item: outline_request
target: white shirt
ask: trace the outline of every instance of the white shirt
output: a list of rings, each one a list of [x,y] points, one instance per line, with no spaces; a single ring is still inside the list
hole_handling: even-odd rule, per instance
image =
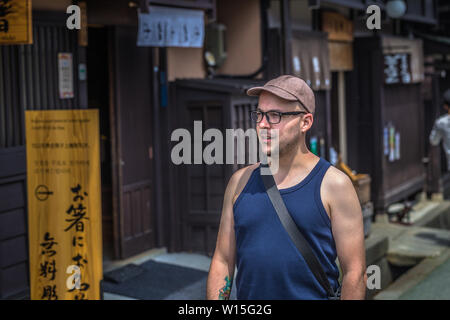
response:
[[[446,114],[437,119],[434,125],[430,135],[430,143],[435,146],[439,144],[442,138],[443,142],[443,146],[447,157],[447,170],[450,170],[450,114]]]

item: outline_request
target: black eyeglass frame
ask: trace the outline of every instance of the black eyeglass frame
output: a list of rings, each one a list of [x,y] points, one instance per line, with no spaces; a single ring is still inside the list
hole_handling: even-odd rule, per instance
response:
[[[250,113],[250,118],[257,123],[261,122],[265,116],[267,120],[270,124],[278,124],[281,122],[282,116],[286,115],[290,115],[307,114],[311,112],[302,111],[282,112],[274,110],[270,110],[266,112],[259,110],[251,110]],[[275,113],[279,114],[279,121],[277,122],[272,122],[269,117],[268,114],[269,113]],[[261,120],[258,121],[253,119],[252,115],[257,113],[258,112],[262,114]]]

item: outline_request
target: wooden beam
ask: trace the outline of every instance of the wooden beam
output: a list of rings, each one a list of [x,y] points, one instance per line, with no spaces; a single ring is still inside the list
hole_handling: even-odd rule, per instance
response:
[[[141,13],[149,13],[149,1],[147,0],[139,0],[139,6]]]
[[[160,89],[159,73],[162,69],[163,71],[167,70],[166,61],[166,56],[167,52],[166,48],[152,48],[152,54],[151,58],[152,62],[152,70],[148,70],[152,77],[152,95],[153,99],[152,104],[153,142],[152,140],[153,154],[155,155],[152,160],[153,162],[153,176],[154,174],[153,185],[154,207],[155,211],[157,234],[157,246],[160,247],[165,245],[165,236],[167,231],[164,227],[163,200],[162,190],[163,189],[161,155],[161,134],[160,95],[159,87]]]
[[[215,0],[193,0],[195,1],[189,0],[147,0],[150,5],[154,4],[161,5],[190,8],[195,9],[213,10],[215,7]],[[144,1],[146,0],[141,0]]]
[[[291,65],[292,63],[292,33],[290,15],[290,7],[289,9],[290,0],[280,0],[280,6],[281,28],[282,37],[283,61],[283,74],[290,74],[292,69]]]

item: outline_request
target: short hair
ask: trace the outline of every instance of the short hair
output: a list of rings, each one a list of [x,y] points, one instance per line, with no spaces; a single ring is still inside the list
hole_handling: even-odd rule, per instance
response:
[[[450,89],[449,89],[447,90],[446,90],[443,96],[444,102],[445,103],[450,106]]]

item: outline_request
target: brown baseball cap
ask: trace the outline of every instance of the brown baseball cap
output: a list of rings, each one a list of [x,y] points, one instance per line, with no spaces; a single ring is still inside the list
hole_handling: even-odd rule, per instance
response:
[[[288,75],[283,75],[278,77],[267,82],[264,86],[260,87],[254,87],[247,90],[247,95],[252,96],[259,96],[262,91],[269,92],[283,99],[290,101],[298,101],[309,113],[314,113],[315,109],[315,97],[313,92],[311,88],[307,85],[305,81],[300,78],[294,76]]]

